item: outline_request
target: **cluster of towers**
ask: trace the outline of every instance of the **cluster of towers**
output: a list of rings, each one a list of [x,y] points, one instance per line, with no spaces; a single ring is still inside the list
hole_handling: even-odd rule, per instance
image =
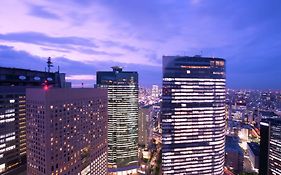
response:
[[[96,88],[71,88],[70,83],[66,82],[64,73],[49,71],[52,66],[51,60],[48,60],[48,71],[43,72],[23,69],[7,68],[0,68],[0,174],[16,174],[26,168],[28,175],[103,175],[107,174],[118,175],[137,174],[138,166],[138,88],[138,72],[123,71],[122,67],[114,66],[112,71],[98,71]],[[162,140],[162,173],[169,175],[179,174],[220,175],[224,174],[225,134],[225,119],[226,111],[225,104],[226,92],[225,61],[220,58],[177,56],[163,56],[163,76],[161,114]],[[267,147],[280,147],[278,134],[269,135],[270,132],[274,133],[281,132],[275,121],[262,121],[261,125],[267,139],[261,142],[263,148],[270,151],[263,151],[268,162],[263,172],[269,172],[268,167],[276,167],[275,163],[270,163],[272,158],[280,162],[279,153]]]
[[[96,88],[71,88],[70,83],[66,82],[64,73],[56,72],[51,72],[52,62],[48,58],[48,71],[43,72],[23,69],[7,68],[0,68],[1,79],[0,84],[0,174],[16,174],[26,170],[28,175],[40,175],[73,174],[85,175],[120,174],[133,174],[137,173],[138,163],[138,149],[137,145],[138,137],[138,76],[137,72],[124,72],[121,67],[112,67],[113,71],[97,72],[97,81]]]

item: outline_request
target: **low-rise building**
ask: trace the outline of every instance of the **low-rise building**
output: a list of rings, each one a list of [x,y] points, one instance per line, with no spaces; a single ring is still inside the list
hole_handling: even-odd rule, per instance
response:
[[[244,155],[243,151],[239,145],[239,138],[235,136],[226,136],[225,156],[225,166],[227,167],[234,172],[237,173],[237,174],[242,172],[243,170],[243,159]]]
[[[252,163],[254,168],[257,169],[259,169],[259,162],[260,148],[259,144],[254,142],[251,142],[247,144],[248,148],[247,150],[248,150],[249,157]]]

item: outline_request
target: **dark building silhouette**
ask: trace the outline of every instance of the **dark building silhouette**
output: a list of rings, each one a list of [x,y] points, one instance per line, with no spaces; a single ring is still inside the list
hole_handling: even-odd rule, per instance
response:
[[[225,63],[224,59],[216,58],[209,58],[197,56],[192,57],[184,56],[163,56],[163,71],[162,112],[162,170],[165,175],[184,174],[189,174],[206,175],[215,174],[222,175],[224,162],[225,148],[225,97],[226,93],[225,88]]]
[[[106,88],[108,91],[108,114],[109,118],[108,125],[108,162],[109,174],[128,174],[137,172],[138,164],[138,72],[133,72],[123,71],[121,67],[112,67],[113,71],[101,71],[97,72],[97,86],[101,88]]]
[[[139,108],[138,126],[138,144],[143,147],[147,147],[149,142],[149,136],[150,130],[149,132],[150,124],[150,119],[153,111],[153,107],[152,105],[148,105]]]
[[[260,152],[260,148],[259,144],[254,142],[249,142],[251,143],[247,143],[247,148],[249,156],[250,159],[253,164],[253,165],[255,169],[259,169],[259,160]]]
[[[244,154],[242,149],[239,145],[239,138],[236,136],[226,136],[225,154],[225,166],[232,170],[234,172],[238,174],[242,172],[243,170],[243,164]]]
[[[260,123],[260,134],[261,138],[260,143],[260,159],[259,174],[262,175],[274,175],[281,174],[281,119],[279,118],[269,118],[267,119],[262,119]]]
[[[0,67],[0,86],[28,86],[32,87],[37,86],[41,86],[46,80],[49,86],[63,88],[68,87],[71,85],[69,83],[65,81],[65,73],[55,72],[46,72],[33,70],[14,68],[10,68]]]

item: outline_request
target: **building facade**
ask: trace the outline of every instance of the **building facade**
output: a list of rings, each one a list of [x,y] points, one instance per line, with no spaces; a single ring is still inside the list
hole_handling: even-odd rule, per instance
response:
[[[225,98],[226,94],[225,87],[225,60],[218,58],[204,58],[200,56],[189,57],[185,56],[163,56],[163,75],[162,106],[162,168],[163,174],[171,175],[175,174],[222,175],[223,173],[225,141],[225,117],[226,113],[225,106]]]
[[[26,125],[25,118],[25,88],[21,87],[0,87],[0,174],[9,172],[7,171],[13,170],[26,162],[25,156],[26,154],[26,144],[25,123]],[[8,174],[12,174],[14,172],[10,171],[12,172]]]
[[[112,67],[114,71],[109,71],[97,72],[97,86],[101,88],[106,88],[108,91],[108,114],[109,118],[108,123],[108,165],[110,174],[120,174],[124,175],[129,174],[134,174],[137,172],[138,164],[138,72],[131,72],[123,71],[121,67]]]
[[[0,67],[0,86],[25,86],[34,87],[42,86],[42,85],[46,80],[50,86],[55,87],[63,88],[71,86],[68,82],[65,81],[65,73],[55,72],[46,72],[33,70],[14,68],[10,68]]]
[[[149,140],[149,133],[150,123],[149,123],[152,111],[152,107],[154,106],[149,105],[148,106],[144,106],[139,108],[138,128],[138,144],[143,147],[144,147],[148,146]]]
[[[281,140],[281,119],[279,118],[269,118],[267,119],[262,119],[260,123],[260,137],[261,135],[260,145],[259,174],[262,175],[276,175],[281,174],[281,144],[280,146]]]
[[[249,142],[248,144],[247,142],[247,147],[249,158],[251,161],[253,165],[253,169],[254,167],[257,171],[259,168],[259,163],[260,151],[260,147],[258,143],[253,142]]]
[[[224,166],[226,167],[236,174],[239,174],[243,172],[243,166],[244,160],[243,162],[244,157],[244,153],[242,148],[240,147],[239,142],[239,137],[235,136],[231,136],[230,135],[226,136],[225,154],[225,162]]]
[[[47,84],[50,86],[62,88],[67,86],[65,80],[65,74],[56,72],[44,72],[24,69],[8,68],[0,67],[0,173],[10,174],[14,174],[18,171],[23,171],[26,167],[26,118],[25,95],[27,87],[40,87],[45,84]]]
[[[68,175],[72,174],[81,175],[107,175],[107,92],[103,89],[84,88],[78,89],[64,89],[60,88],[56,89],[27,89],[26,101],[27,109],[27,175]]]

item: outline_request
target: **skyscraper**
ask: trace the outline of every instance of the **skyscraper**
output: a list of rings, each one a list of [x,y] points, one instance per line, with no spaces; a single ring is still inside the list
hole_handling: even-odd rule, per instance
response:
[[[162,105],[162,140],[163,144],[162,157],[162,167],[163,173],[172,175],[176,174],[219,175],[223,174],[225,138],[225,61],[219,58],[204,58],[200,56],[189,57],[185,56],[163,56],[163,87],[162,96],[163,100]]]
[[[138,72],[131,72],[123,71],[121,67],[112,67],[114,71],[109,71],[97,72],[97,86],[101,88],[106,88],[108,91],[108,114],[109,118],[108,123],[108,165],[110,174],[128,174],[137,172],[138,164]]]
[[[148,146],[149,136],[149,130],[150,124],[149,122],[151,117],[152,109],[153,106],[149,105],[147,106],[143,106],[139,108],[138,129],[138,144],[143,147],[144,147]]]
[[[267,119],[263,119],[260,123],[260,133],[261,137],[260,144],[260,155],[259,164],[260,162],[259,170],[259,174],[262,175],[277,175],[281,174],[281,123],[281,119],[279,118],[269,118]]]
[[[46,72],[23,69],[12,68],[8,68],[0,67],[0,174],[5,172],[7,174],[15,174],[17,170],[21,171],[26,168],[26,118],[25,95],[27,87],[41,87],[45,82],[52,86],[61,88],[66,86],[65,77],[65,73],[53,72]],[[22,169],[17,168],[21,165]]]
[[[25,126],[26,122],[25,115],[25,87],[6,87],[0,86],[0,174],[5,172],[6,173],[13,174],[15,169],[22,165],[22,169],[26,169],[24,165],[26,161],[25,154],[26,156],[26,141]]]
[[[26,101],[27,109],[27,175],[64,175],[68,174],[83,175],[107,175],[107,92],[103,89],[96,89],[86,88],[76,89],[66,88],[54,89],[27,89]]]

